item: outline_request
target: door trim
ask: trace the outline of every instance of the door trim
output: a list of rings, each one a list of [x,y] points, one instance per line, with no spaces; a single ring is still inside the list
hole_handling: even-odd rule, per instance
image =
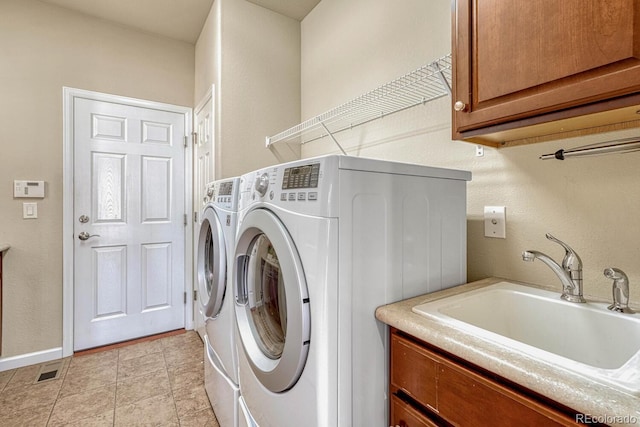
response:
[[[74,239],[73,235],[74,169],[73,107],[75,98],[81,98],[99,101],[124,104],[139,107],[159,110],[182,114],[185,122],[185,137],[192,133],[192,108],[174,105],[67,87],[63,87],[63,236],[62,240],[63,248],[63,293],[62,297],[63,313],[63,322],[62,357],[67,357],[73,355],[74,307]],[[185,203],[184,210],[185,214],[191,212],[193,204],[192,182],[190,178],[192,174],[192,145],[188,144],[185,150]],[[185,267],[192,258],[193,244],[192,221],[187,221],[184,231],[185,247]],[[185,304],[185,329],[193,329],[193,304]],[[192,268],[185,268],[185,292],[190,296],[192,288]]]

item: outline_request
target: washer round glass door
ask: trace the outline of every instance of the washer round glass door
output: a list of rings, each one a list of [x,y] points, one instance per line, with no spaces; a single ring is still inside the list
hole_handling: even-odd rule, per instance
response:
[[[226,283],[226,275],[227,257],[222,226],[212,206],[207,206],[204,211],[199,236],[197,259],[198,298],[205,316],[210,317],[216,317],[221,309],[225,293]]]
[[[284,226],[274,214],[265,209],[255,209],[246,215],[238,232],[235,261],[236,285],[236,315],[238,328],[245,353],[255,375],[266,388],[274,392],[286,391],[296,383],[302,372],[307,358],[310,336],[310,313],[308,293],[301,261],[293,241]]]

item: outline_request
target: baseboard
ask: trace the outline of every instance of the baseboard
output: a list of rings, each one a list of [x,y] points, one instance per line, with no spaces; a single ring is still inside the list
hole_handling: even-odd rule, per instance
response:
[[[62,347],[58,347],[51,349],[9,357],[4,357],[0,358],[0,372],[18,368],[50,361],[62,358]]]

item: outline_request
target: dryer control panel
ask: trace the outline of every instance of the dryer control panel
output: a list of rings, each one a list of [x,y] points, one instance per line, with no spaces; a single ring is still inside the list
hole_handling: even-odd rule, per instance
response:
[[[204,198],[204,204],[212,203],[220,207],[231,210],[237,210],[237,194],[239,182],[239,179],[229,179],[231,180],[217,181],[213,182],[207,185]]]

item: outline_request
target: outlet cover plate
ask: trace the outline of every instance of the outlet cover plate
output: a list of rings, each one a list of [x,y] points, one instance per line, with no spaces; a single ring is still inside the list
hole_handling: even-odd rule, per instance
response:
[[[485,237],[498,238],[506,239],[506,206],[484,206],[484,230]]]

